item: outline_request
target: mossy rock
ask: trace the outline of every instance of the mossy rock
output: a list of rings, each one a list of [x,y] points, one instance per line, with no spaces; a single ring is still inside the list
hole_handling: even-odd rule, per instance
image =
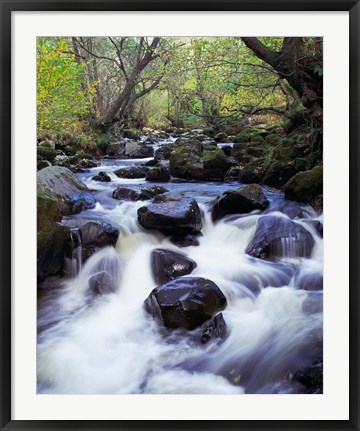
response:
[[[75,156],[78,150],[75,145],[67,145],[63,147],[62,151],[68,156]]]
[[[272,187],[280,188],[293,176],[298,172],[295,167],[293,162],[288,163],[276,161],[271,161],[264,166],[265,174],[263,179],[263,183]]]
[[[234,139],[234,143],[239,143],[250,142],[251,138],[255,135],[251,134],[244,133],[240,132],[242,133],[237,134]]]
[[[200,152],[196,151],[196,148],[189,146],[181,146],[176,148],[171,152],[170,159],[170,171],[171,175],[176,177],[190,179],[204,179],[204,164],[202,156]]]
[[[265,140],[268,145],[275,146],[282,142],[283,138],[283,137],[276,134],[271,133],[265,137]]]
[[[39,147],[43,147],[50,148],[54,150],[55,150],[56,146],[55,142],[51,140],[43,140],[45,141],[41,141],[38,145]]]
[[[141,135],[141,131],[137,129],[133,128],[128,128],[123,130],[124,135],[126,138],[138,140],[139,139]]]
[[[51,148],[43,146],[38,146],[37,149],[37,155],[41,156],[42,158],[51,162],[54,160],[57,155],[57,151]]]
[[[84,150],[80,150],[76,152],[75,156],[80,159],[91,159],[93,158],[93,154],[92,154],[88,152],[82,151]]]
[[[251,145],[253,146],[249,146],[246,150],[246,152],[249,156],[256,157],[261,157],[266,156],[269,151],[267,147],[262,145],[261,146],[257,146]]]
[[[134,179],[145,178],[149,170],[149,168],[144,166],[133,166],[131,167],[121,168],[115,171],[114,170],[114,174],[121,178],[132,179]]]
[[[59,223],[61,220],[61,210],[58,201],[45,193],[38,191],[37,194],[37,274],[39,282],[43,280],[48,276],[57,274],[61,272],[63,268],[64,254],[70,238],[69,229]]]
[[[240,172],[238,178],[239,181],[245,184],[257,183],[261,183],[263,179],[266,172],[264,166],[268,160],[265,158],[260,158],[247,163],[244,167]]]
[[[323,193],[323,166],[316,166],[316,167],[308,171],[298,173],[294,176],[286,183],[284,187],[285,197],[288,199],[295,200],[303,202],[309,202],[311,201]]]
[[[234,163],[220,148],[205,148],[203,154],[204,172],[205,170],[204,177],[205,179],[211,181],[223,181],[225,174]]]
[[[171,179],[169,172],[168,168],[167,168],[163,166],[157,166],[152,168],[147,172],[146,177],[146,181],[159,182],[167,182]]]

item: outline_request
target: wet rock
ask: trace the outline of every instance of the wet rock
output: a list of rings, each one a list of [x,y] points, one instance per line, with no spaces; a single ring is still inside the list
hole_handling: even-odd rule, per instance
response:
[[[83,168],[88,168],[86,169],[97,167],[98,165],[98,163],[96,161],[88,159],[81,159],[79,162],[79,163],[78,167]]]
[[[143,164],[143,166],[150,167],[154,167],[158,165],[158,161],[154,159],[152,159]]]
[[[265,167],[266,162],[267,164],[267,158],[259,158],[257,159],[246,163],[246,164],[243,168],[239,174],[238,181],[246,184],[257,183],[261,183],[263,179],[266,172]]]
[[[169,192],[169,190],[162,186],[157,185],[153,185],[153,186],[141,188],[139,196],[139,200],[147,200],[151,199],[160,194],[163,194]]]
[[[86,223],[79,227],[81,237],[82,241],[82,247],[83,259],[86,260],[93,254],[100,249],[106,246],[115,246],[119,235],[119,230],[110,224],[105,222],[99,222],[91,221]]]
[[[111,179],[107,174],[107,173],[102,171],[93,177],[92,176],[92,180],[102,182],[110,182],[111,180]]]
[[[88,281],[89,287],[91,292],[97,295],[107,294],[114,293],[117,289],[116,283],[114,279],[111,275],[104,271],[100,271],[90,277]]]
[[[121,142],[117,143],[111,143],[107,146],[106,153],[109,158],[121,158],[125,156],[125,142]]]
[[[211,340],[219,338],[221,339],[225,339],[227,334],[227,329],[225,321],[221,312],[213,317],[210,321],[204,324],[204,328],[202,332],[200,340],[203,344],[207,343]]]
[[[296,167],[294,163],[290,161],[284,162],[273,161],[271,164],[266,165],[266,172],[263,179],[263,183],[269,186],[278,188],[282,187],[285,183],[299,171]],[[304,166],[303,169],[307,169]]]
[[[284,185],[285,198],[304,202],[309,202],[315,198],[323,192],[323,166],[318,166],[309,171],[299,172],[294,176]]]
[[[323,393],[323,365],[321,361],[309,367],[304,367],[297,370],[294,374],[294,379],[296,380],[306,388],[306,393],[320,394]]]
[[[211,181],[223,181],[226,173],[230,167],[234,165],[234,162],[228,157],[225,154],[222,150],[216,147],[213,150],[211,147],[207,147],[203,153],[204,179]]]
[[[225,192],[222,196],[218,197],[212,204],[211,214],[214,221],[220,219],[229,214],[239,214],[248,213],[256,209],[263,210],[269,205],[268,201],[259,185],[253,184],[238,189],[234,191]]]
[[[192,234],[175,234],[170,237],[170,241],[177,246],[182,248],[184,247],[193,246],[197,246],[201,245],[196,235]],[[201,234],[200,231],[199,234]]]
[[[201,153],[202,151],[202,143],[196,137],[186,136],[180,136],[175,142],[175,144],[176,148],[185,147],[192,150],[197,153]]]
[[[209,280],[198,277],[183,277],[171,281],[153,290],[149,296],[145,301],[145,309],[153,316],[161,320],[166,327],[171,328],[184,328],[190,330],[194,329],[200,326],[210,319],[216,313],[223,310],[226,305],[226,298],[216,284]]]
[[[169,160],[170,158],[171,153],[176,147],[176,145],[174,144],[165,144],[161,146],[155,151],[154,159],[157,161],[164,160]]]
[[[54,198],[38,190],[37,195],[37,277],[40,282],[50,275],[58,274],[62,272],[64,261],[64,254],[70,240],[70,230],[65,226],[60,223],[62,217],[59,202]]]
[[[172,176],[180,178],[191,179],[203,179],[205,174],[204,167],[204,162],[200,151],[197,150],[196,147],[188,146],[180,146],[175,149],[171,152],[170,159],[170,172]]]
[[[43,169],[37,172],[37,189],[42,192],[52,197],[58,201],[62,214],[74,214],[86,209],[93,208],[97,202],[85,184],[80,181],[68,168],[56,166],[52,166]]]
[[[182,254],[170,250],[160,249],[154,249],[151,255],[151,266],[154,280],[156,284],[164,284],[174,279],[184,275],[190,274],[196,266],[196,262]]]
[[[166,234],[185,233],[193,233],[201,230],[202,226],[201,214],[197,202],[193,199],[180,194],[163,194],[155,197],[155,203],[139,208],[137,213],[140,225],[146,229],[157,230]]]
[[[129,158],[145,158],[152,157],[154,154],[154,149],[151,147],[143,143],[135,141],[127,141],[125,145],[125,156]]]
[[[49,161],[40,159],[40,160],[37,161],[37,170],[40,170],[46,168],[50,166],[52,166],[52,165]]]
[[[113,172],[119,177],[122,178],[130,179],[134,179],[145,178],[149,169],[149,168],[142,166],[131,166],[133,167],[125,168],[121,168]]]
[[[169,181],[171,177],[170,176],[169,171],[166,167],[162,166],[158,166],[150,169],[147,173],[146,177],[146,181],[159,182],[167,182]]]
[[[229,182],[238,181],[239,175],[241,171],[242,167],[241,169],[239,166],[234,166],[230,168],[229,169],[225,174],[224,177],[224,181],[227,182]]]
[[[56,149],[46,147],[38,146],[37,149],[37,155],[48,161],[53,162],[58,153]]]
[[[125,200],[136,201],[140,198],[139,193],[132,189],[127,188],[125,187],[119,186],[113,191],[112,196],[114,199],[121,200]]]
[[[254,237],[246,248],[245,252],[250,255],[256,257],[270,260],[285,257],[310,257],[314,244],[314,240],[311,234],[304,228],[300,225],[284,217],[264,216],[259,219]]]

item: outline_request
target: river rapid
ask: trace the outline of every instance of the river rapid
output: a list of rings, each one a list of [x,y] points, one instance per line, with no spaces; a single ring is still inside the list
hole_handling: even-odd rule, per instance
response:
[[[271,205],[261,213],[257,211],[244,215],[233,215],[212,223],[207,203],[225,191],[240,188],[240,183],[218,183],[173,180],[162,185],[174,193],[183,193],[197,200],[203,215],[203,227],[199,245],[179,249],[160,233],[144,230],[137,222],[137,210],[150,201],[119,201],[112,198],[110,193],[120,184],[138,191],[141,187],[153,185],[143,179],[131,180],[118,178],[113,172],[119,168],[143,163],[150,159],[114,160],[104,159],[99,166],[77,176],[92,190],[97,201],[96,208],[66,218],[65,223],[69,225],[77,218],[106,221],[119,229],[120,234],[115,248],[107,247],[97,252],[81,266],[81,247],[77,248],[68,265],[69,276],[61,279],[60,286],[45,293],[39,300],[37,365],[38,393],[57,394],[237,394],[252,393],[301,393],[305,390],[293,375],[300,367],[308,367],[322,358],[323,316],[322,312],[323,292],[321,287],[323,268],[323,240],[313,221],[322,222],[322,218],[309,206],[285,200],[283,193],[263,187],[264,192]],[[151,272],[150,258],[152,250],[159,247],[183,253],[198,264],[190,276],[207,278],[217,284],[227,299],[227,306],[222,313],[227,326],[227,337],[224,341],[215,339],[206,344],[200,344],[196,336],[198,331],[168,330],[144,310],[144,301],[156,285]],[[245,250],[254,235],[259,217],[264,213],[292,219],[309,231],[315,242],[310,258],[299,258],[292,244],[286,241],[282,245],[283,257],[276,261],[264,261],[245,254]],[[105,269],[117,278],[119,287],[116,293],[94,296],[88,295],[88,279],[95,272],[100,260],[105,263]],[[111,182],[101,183],[90,179],[101,170],[111,176]]]

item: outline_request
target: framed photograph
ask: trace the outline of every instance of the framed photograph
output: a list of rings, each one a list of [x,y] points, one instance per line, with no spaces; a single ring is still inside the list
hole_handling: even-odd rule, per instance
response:
[[[16,429],[173,429],[337,429],[358,430],[358,231],[359,1],[234,1],[219,2],[67,1],[1,1],[1,166],[1,430]]]

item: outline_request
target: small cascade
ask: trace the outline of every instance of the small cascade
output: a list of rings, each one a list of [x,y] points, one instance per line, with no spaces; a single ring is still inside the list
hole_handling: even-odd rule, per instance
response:
[[[82,265],[82,242],[79,228],[71,228],[70,233],[70,241],[68,249],[65,254],[64,265],[64,272],[65,276],[73,278],[78,274],[81,269]]]
[[[172,243],[169,237],[157,231],[143,230],[137,219],[138,208],[153,202],[112,199],[112,192],[119,184],[137,191],[154,184],[143,179],[122,179],[114,174],[115,169],[143,163],[148,159],[104,160],[101,166],[77,175],[96,192],[97,207],[69,216],[66,220],[68,226],[83,219],[104,221],[120,229],[116,245],[104,247],[96,251],[82,264],[82,238],[78,228],[71,229],[69,245],[65,255],[65,273],[68,278],[59,289],[54,289],[39,301],[38,325],[41,331],[37,348],[37,392],[45,394],[207,394],[303,393],[304,388],[292,378],[298,369],[311,366],[322,358],[323,239],[316,222],[322,223],[322,218],[309,207],[301,206],[301,216],[289,215],[289,211],[300,213],[297,204],[290,205],[279,192],[266,192],[272,207],[265,213],[234,214],[213,222],[208,203],[228,190],[237,190],[239,183],[169,181],[164,185],[169,192],[189,195],[198,202],[202,215],[202,228],[198,246],[179,247]],[[169,330],[145,311],[144,301],[156,286],[152,263],[152,252],[159,248],[182,254],[197,264],[188,276],[207,278],[216,284],[227,299],[227,306],[222,312],[227,330],[226,338],[203,344],[197,341],[198,331]],[[261,219],[264,215],[279,219],[278,230],[267,238],[265,230],[260,247],[271,247],[274,258],[255,257],[245,252],[257,231]],[[111,176],[111,183],[97,183],[91,179],[101,169]],[[155,149],[176,139],[170,138],[152,145]]]

